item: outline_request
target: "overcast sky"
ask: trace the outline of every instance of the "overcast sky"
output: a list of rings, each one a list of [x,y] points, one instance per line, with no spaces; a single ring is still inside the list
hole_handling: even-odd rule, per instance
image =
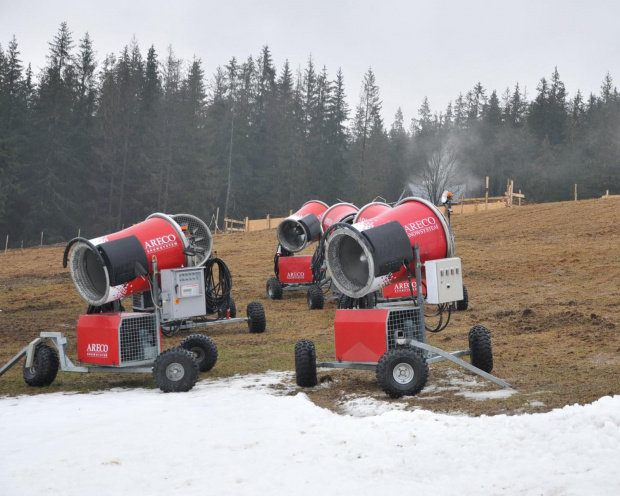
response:
[[[22,61],[31,63],[36,74],[45,63],[48,47],[61,22],[66,21],[76,42],[88,31],[100,60],[108,53],[119,53],[135,36],[144,55],[150,45],[154,45],[162,60],[169,44],[178,57],[191,62],[194,56],[201,59],[207,78],[211,77],[218,65],[224,65],[234,56],[241,62],[251,55],[256,57],[264,45],[269,45],[278,74],[287,58],[293,69],[305,68],[311,55],[318,70],[325,66],[331,78],[341,67],[352,111],[358,101],[364,73],[372,66],[380,91],[386,123],[390,127],[397,109],[401,106],[407,123],[415,117],[424,97],[428,97],[433,112],[441,111],[462,92],[466,94],[479,80],[489,95],[494,88],[499,96],[518,82],[531,100],[541,77],[549,78],[556,66],[571,97],[579,88],[586,97],[591,92],[598,94],[604,76],[609,71],[617,86],[620,76],[620,0],[519,0],[511,2],[492,0],[297,0],[176,0],[110,0],[102,1],[66,0],[28,1],[0,0],[0,42],[4,50],[14,34],[17,38]]]

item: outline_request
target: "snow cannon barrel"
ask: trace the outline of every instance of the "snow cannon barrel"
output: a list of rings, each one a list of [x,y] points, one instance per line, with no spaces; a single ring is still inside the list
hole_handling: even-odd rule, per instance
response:
[[[289,252],[299,252],[315,241],[319,239],[321,235],[321,221],[329,206],[324,203],[316,200],[312,200],[307,202],[294,214],[283,220],[277,227],[277,235],[280,245]]]
[[[62,265],[66,267],[70,249],[74,245],[70,258],[70,274],[79,295],[90,305],[98,306],[124,298],[133,294],[150,290],[147,276],[152,270],[151,258],[156,257],[158,270],[187,266],[189,257],[186,253],[188,241],[179,224],[170,216],[160,213],[149,216],[146,220],[121,231],[89,240],[82,238],[75,238],[66,245]]]
[[[325,249],[327,267],[335,284],[341,292],[353,298],[360,298],[387,285],[403,281],[408,279],[408,273],[405,264],[414,272],[413,253],[413,245],[419,244],[421,262],[454,256],[454,242],[450,228],[443,214],[431,203],[423,199],[411,197],[402,200],[394,208],[386,210],[375,217],[363,220],[352,225],[343,225],[335,227],[328,239]]]
[[[338,203],[329,207],[323,216],[321,223],[321,232],[323,233],[332,225],[336,223],[344,222],[352,225],[354,217],[355,217],[359,210],[355,205],[348,203]]]
[[[392,208],[391,206],[386,203],[382,202],[371,202],[360,208],[352,222],[353,224],[367,220],[371,219],[379,215]]]

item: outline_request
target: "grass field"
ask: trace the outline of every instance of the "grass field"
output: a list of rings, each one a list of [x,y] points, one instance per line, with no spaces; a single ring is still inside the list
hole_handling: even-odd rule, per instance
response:
[[[462,259],[464,279],[469,295],[469,310],[453,313],[449,328],[428,338],[429,343],[449,351],[467,348],[467,332],[473,325],[482,324],[491,330],[495,367],[492,373],[515,386],[519,392],[507,398],[476,401],[459,396],[454,383],[474,376],[450,364],[431,365],[428,386],[420,395],[405,399],[408,408],[420,407],[434,411],[493,415],[503,413],[544,412],[567,405],[588,403],[606,395],[620,393],[620,198],[536,205],[452,217],[457,256]],[[267,330],[264,334],[250,334],[245,323],[207,328],[207,332],[219,347],[219,360],[212,371],[201,375],[201,379],[272,370],[294,370],[293,346],[301,338],[314,340],[319,360],[333,360],[333,321],[337,302],[328,300],[323,310],[307,310],[305,291],[286,292],[282,301],[267,300],[265,293],[266,280],[273,275],[273,257],[277,244],[275,230],[250,233],[220,234],[214,237],[214,251],[226,262],[233,276],[233,295],[240,316],[250,301],[260,301],[265,307]],[[64,245],[0,252],[0,366],[44,330],[64,332],[70,339],[69,355],[75,362],[75,326],[79,315],[87,309],[72,284],[68,269],[61,268]],[[0,378],[0,395],[16,395],[60,391],[91,391],[114,387],[155,387],[149,374],[73,374],[60,372],[54,384],[44,389],[29,388],[23,381],[20,364]],[[392,402],[380,389],[373,372],[332,370],[319,372],[320,387],[304,390],[315,403],[337,411],[344,396],[367,395],[381,401]],[[173,347],[185,336],[181,334],[164,340],[164,348]],[[497,386],[478,378],[481,389],[495,390]]]

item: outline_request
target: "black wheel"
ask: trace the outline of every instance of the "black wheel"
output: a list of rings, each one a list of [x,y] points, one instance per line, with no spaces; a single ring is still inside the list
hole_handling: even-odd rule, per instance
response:
[[[229,297],[226,301],[218,310],[218,319],[226,319],[229,311],[229,318],[236,318],[236,306],[234,298]]]
[[[278,278],[272,277],[267,281],[266,290],[267,298],[275,300],[279,300],[282,299],[282,286]]]
[[[248,327],[250,333],[263,333],[266,328],[266,320],[263,305],[259,302],[250,302],[247,307]]]
[[[463,285],[463,299],[459,301],[456,303],[456,307],[457,311],[462,311],[467,310],[468,306],[468,294],[467,289],[465,285]]]
[[[312,310],[315,309],[323,309],[324,305],[324,296],[322,291],[320,287],[315,285],[311,285],[307,293],[307,297],[308,309]]]
[[[470,351],[471,364],[489,374],[493,368],[493,358],[490,332],[485,326],[477,325],[470,329],[468,336]]]
[[[50,346],[40,342],[35,348],[32,367],[26,367],[24,362],[23,373],[24,380],[28,386],[39,387],[49,386],[55,380],[59,366],[59,359],[56,351]]]
[[[295,360],[296,382],[299,387],[312,387],[316,386],[318,382],[316,368],[316,356],[315,347],[312,341],[304,339],[296,343],[295,348]]]
[[[360,298],[353,298],[343,294],[340,295],[338,301],[338,308],[341,309],[368,309],[376,307],[376,293],[372,293]]]
[[[375,307],[376,303],[376,292],[373,292],[357,300],[356,306],[361,309],[370,309]]]
[[[180,348],[172,348],[165,351],[155,359],[152,373],[155,384],[164,392],[185,392],[191,390],[197,381],[199,376],[199,367],[194,354],[186,349]]]
[[[379,383],[384,392],[393,398],[398,398],[404,395],[414,395],[420,392],[424,387],[428,378],[428,365],[422,353],[416,349],[410,348],[394,348],[386,352],[379,360],[376,370],[376,376]]]
[[[194,354],[196,361],[201,372],[206,372],[212,369],[216,363],[218,356],[218,350],[216,345],[210,337],[199,334],[192,334],[183,339],[179,345],[179,347],[187,350]]]
[[[183,325],[183,321],[171,321],[164,324],[163,322],[161,325],[161,331],[164,336],[168,337],[172,337],[177,334]]]
[[[236,308],[236,304],[234,299],[233,298],[229,298],[229,302],[230,318],[236,318],[236,313],[237,315]]]
[[[352,298],[343,293],[341,293],[338,298],[338,309],[351,309],[352,307]]]
[[[115,301],[107,303],[100,306],[90,305],[87,307],[86,314],[95,314],[113,312],[121,312],[125,310],[120,300],[115,300]]]

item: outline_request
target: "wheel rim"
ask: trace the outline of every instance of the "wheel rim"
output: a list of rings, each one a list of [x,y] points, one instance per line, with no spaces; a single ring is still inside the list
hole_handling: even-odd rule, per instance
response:
[[[32,367],[30,367],[26,368],[26,372],[32,377],[34,377],[36,374],[38,365],[39,365],[37,356],[35,356]]]
[[[403,362],[396,365],[393,369],[393,377],[396,382],[401,385],[408,384],[413,378],[415,374],[413,367],[407,363]]]
[[[203,362],[205,358],[205,352],[199,347],[195,347],[190,350],[194,355],[196,359],[197,363],[199,363],[199,364]]]
[[[175,362],[168,365],[166,369],[166,377],[171,381],[175,382],[180,380],[184,377],[185,373],[184,367],[180,364]]]

